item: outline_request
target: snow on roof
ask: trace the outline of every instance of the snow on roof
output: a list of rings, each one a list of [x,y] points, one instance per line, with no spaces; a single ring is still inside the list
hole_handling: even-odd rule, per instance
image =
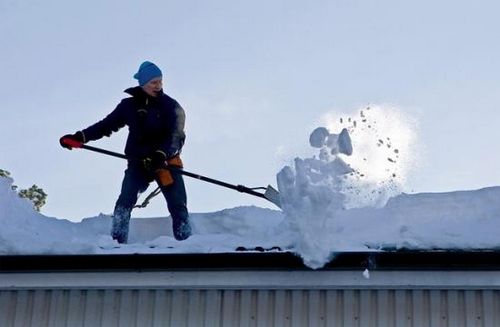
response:
[[[297,248],[297,241],[300,237],[281,211],[252,207],[239,207],[211,213],[191,214],[195,234],[186,241],[179,242],[172,237],[169,218],[132,219],[130,244],[119,246],[109,237],[110,217],[105,215],[85,219],[77,223],[45,216],[35,211],[27,200],[19,198],[11,189],[12,179],[0,177],[0,254],[6,255],[102,254],[209,253],[222,253],[235,252],[238,247],[253,248],[260,247],[269,249],[275,247],[300,254]],[[375,250],[382,248],[423,250],[428,249],[498,249],[500,244],[497,232],[499,223],[500,203],[500,186],[473,191],[464,191],[447,193],[403,194],[392,199],[382,208],[359,208],[339,211],[336,216],[324,224],[329,238],[319,240],[332,257],[339,252]]]

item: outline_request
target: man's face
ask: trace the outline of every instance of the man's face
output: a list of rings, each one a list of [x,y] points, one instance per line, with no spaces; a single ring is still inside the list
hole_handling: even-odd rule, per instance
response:
[[[142,87],[145,92],[149,95],[153,97],[156,97],[162,89],[163,87],[162,81],[162,77],[158,77],[151,80],[143,86]]]

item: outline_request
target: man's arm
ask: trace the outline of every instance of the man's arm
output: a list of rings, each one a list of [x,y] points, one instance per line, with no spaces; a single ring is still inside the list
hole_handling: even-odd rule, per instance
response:
[[[96,123],[81,131],[84,139],[84,143],[102,138],[104,136],[109,136],[120,129],[125,126],[126,122],[124,111],[124,102],[122,101],[110,114],[100,121]]]
[[[185,138],[185,134],[184,130],[185,126],[185,112],[183,108],[176,102],[175,111],[175,123],[173,132],[172,132],[170,140],[164,144],[160,150],[164,155],[165,153],[166,158],[170,158],[176,155],[180,154],[182,148],[184,144]]]

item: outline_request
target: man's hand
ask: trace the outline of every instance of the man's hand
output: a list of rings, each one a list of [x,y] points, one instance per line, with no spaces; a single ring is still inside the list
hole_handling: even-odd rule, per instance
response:
[[[144,167],[148,170],[154,172],[163,167],[167,158],[165,154],[161,151],[157,151],[153,153],[151,157],[145,158],[143,161]]]
[[[64,142],[65,139],[81,143],[85,143],[85,141],[84,136],[82,132],[79,131],[73,134],[68,134],[61,137],[59,141],[61,146],[67,149],[72,150],[73,147],[70,145]]]

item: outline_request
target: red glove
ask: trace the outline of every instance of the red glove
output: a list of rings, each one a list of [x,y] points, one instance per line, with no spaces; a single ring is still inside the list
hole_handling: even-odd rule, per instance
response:
[[[76,146],[70,143],[75,142],[77,142],[81,144],[85,143],[84,136],[82,132],[79,131],[73,134],[68,134],[61,137],[59,141],[61,146],[67,149],[71,150],[71,149]]]

